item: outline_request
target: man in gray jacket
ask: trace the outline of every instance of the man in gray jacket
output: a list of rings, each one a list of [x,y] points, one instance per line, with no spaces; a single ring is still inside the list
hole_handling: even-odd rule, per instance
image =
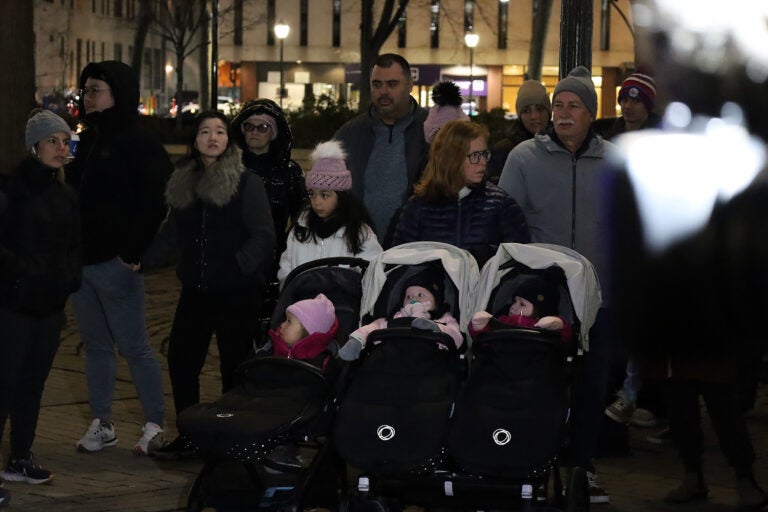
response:
[[[423,124],[428,111],[417,104],[410,94],[413,86],[409,63],[398,54],[383,54],[376,59],[370,77],[372,101],[369,110],[348,121],[336,133],[334,138],[341,142],[348,155],[347,165],[352,174],[353,191],[363,200],[371,215],[378,239],[386,249],[390,245],[396,213],[410,194],[428,154],[429,146],[424,137]]]
[[[572,248],[590,260],[596,268],[603,293],[603,306],[592,329],[581,375],[577,379],[570,450],[570,465],[587,469],[591,503],[608,503],[609,497],[597,484],[591,459],[596,449],[604,410],[614,339],[608,332],[612,324],[609,303],[609,285],[606,264],[608,226],[598,209],[604,155],[614,146],[594,133],[591,126],[597,111],[597,95],[588,69],[580,65],[557,84],[553,98],[553,126],[520,144],[510,152],[498,184],[513,197],[524,211],[533,242],[550,243]]]

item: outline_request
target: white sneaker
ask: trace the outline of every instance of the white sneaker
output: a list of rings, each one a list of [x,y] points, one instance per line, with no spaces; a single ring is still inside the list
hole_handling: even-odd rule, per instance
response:
[[[660,422],[654,413],[647,409],[641,408],[637,408],[632,414],[629,421],[630,425],[642,428],[650,428],[657,427]]]
[[[619,397],[605,409],[605,414],[618,423],[629,423],[630,420],[636,408],[634,403]]]
[[[117,438],[115,432],[114,425],[110,422],[103,421],[97,418],[93,420],[84,436],[76,443],[76,450],[83,452],[93,452],[102,450],[105,447],[110,447],[117,444]]]
[[[140,455],[150,455],[163,446],[164,442],[164,430],[158,425],[148,421],[142,429],[143,434],[139,440],[135,443],[134,450],[135,454]]]
[[[610,498],[608,494],[598,483],[595,473],[587,471],[587,477],[589,489],[590,504],[597,504],[608,503],[610,502]]]

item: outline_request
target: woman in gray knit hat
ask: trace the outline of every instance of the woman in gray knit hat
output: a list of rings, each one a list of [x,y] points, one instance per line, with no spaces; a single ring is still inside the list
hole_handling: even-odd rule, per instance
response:
[[[42,392],[59,344],[61,328],[64,324],[64,306],[69,294],[79,288],[81,272],[80,223],[75,194],[63,181],[63,167],[68,160],[71,129],[62,118],[52,112],[35,109],[26,123],[25,142],[29,154],[0,186],[0,436],[9,417],[11,426],[10,461],[0,475],[3,480],[38,484],[50,481],[54,476],[36,462],[31,451],[37,424]]]

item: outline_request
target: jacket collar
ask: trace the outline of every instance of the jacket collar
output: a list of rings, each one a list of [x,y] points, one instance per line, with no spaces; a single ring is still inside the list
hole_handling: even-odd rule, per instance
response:
[[[232,144],[209,168],[202,170],[201,165],[197,160],[188,160],[175,170],[170,179],[166,191],[166,200],[171,207],[183,209],[189,206],[198,199],[219,207],[226,205],[237,194],[244,169],[241,163],[240,150]]]
[[[277,357],[293,358],[302,360],[313,359],[327,349],[329,344],[334,338],[338,329],[338,319],[334,319],[334,323],[327,333],[314,333],[300,340],[293,346],[289,347],[275,329],[268,332],[273,344],[273,354]]]

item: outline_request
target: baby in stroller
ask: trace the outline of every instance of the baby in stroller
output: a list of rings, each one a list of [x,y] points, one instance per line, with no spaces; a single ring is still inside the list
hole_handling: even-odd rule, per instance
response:
[[[411,319],[410,326],[419,329],[443,332],[449,335],[454,341],[457,348],[461,347],[464,341],[458,323],[451,313],[449,305],[444,301],[443,275],[437,267],[430,266],[409,278],[404,285],[404,293],[402,305],[388,317],[379,318],[355,330],[339,352],[339,358],[349,361],[357,359],[367,340],[368,335],[375,330],[387,328],[391,321],[397,319]]]
[[[550,275],[555,273],[546,271],[541,275],[535,275],[523,282],[515,291],[514,300],[508,307],[501,311],[509,311],[495,318],[492,314],[486,311],[479,311],[473,315],[469,328],[469,332],[474,338],[479,334],[507,326],[530,328],[538,328],[553,331],[559,331],[564,342],[571,342],[573,338],[572,328],[569,322],[559,315],[560,296],[556,283]]]

